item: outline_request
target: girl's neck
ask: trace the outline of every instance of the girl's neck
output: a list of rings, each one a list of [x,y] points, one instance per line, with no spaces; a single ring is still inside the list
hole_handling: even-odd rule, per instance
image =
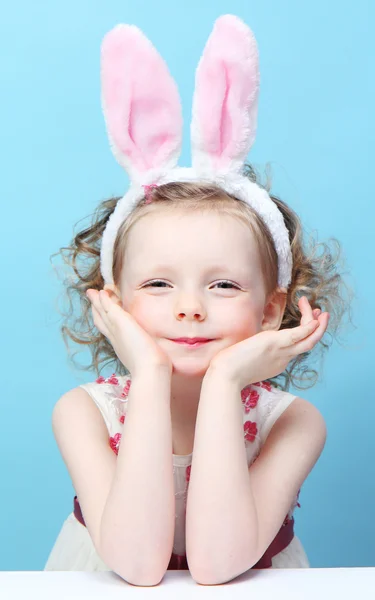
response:
[[[172,374],[171,383],[171,407],[176,418],[180,415],[181,419],[192,417],[194,414],[194,419],[195,419],[197,412],[201,390],[203,380],[202,376],[195,378]]]
[[[191,454],[194,438],[195,426],[203,377],[195,378],[181,376],[173,374],[171,382],[171,413],[174,454]]]

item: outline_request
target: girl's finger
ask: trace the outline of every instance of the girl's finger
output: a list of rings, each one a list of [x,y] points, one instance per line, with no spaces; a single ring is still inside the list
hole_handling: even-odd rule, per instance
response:
[[[119,319],[123,319],[126,313],[123,309],[118,303],[113,300],[105,290],[100,290],[99,295],[102,312],[102,316],[104,321],[107,325],[109,329],[117,328]]]
[[[97,290],[90,289],[86,291],[86,295],[89,299],[91,303],[91,304],[95,306],[97,310],[100,308],[99,294],[98,290]]]
[[[119,310],[123,313],[123,310],[118,303],[114,301],[108,293],[104,289],[99,291],[99,298],[102,308],[106,314],[109,318],[113,316],[114,317],[118,316]]]
[[[108,313],[112,305],[111,299],[110,298],[106,291],[103,289],[104,290],[100,290],[98,296],[99,296],[99,300],[105,312]]]
[[[302,315],[300,323],[301,325],[305,325],[311,321],[314,320],[314,317],[312,309],[310,304],[306,296],[304,296],[300,298],[298,305],[300,309]]]
[[[316,329],[319,325],[319,321],[313,320],[306,324],[301,325],[291,329],[286,329],[279,331],[281,338],[281,347],[289,347],[293,346],[302,340],[303,340],[312,334]]]
[[[319,326],[312,333],[309,337],[303,340],[296,344],[293,348],[293,352],[297,355],[306,352],[311,351],[314,347],[322,338],[327,328],[330,316],[329,313],[324,313],[319,316]]]
[[[97,309],[92,304],[92,311],[95,325],[99,331],[109,339],[110,337],[110,333]]]
[[[92,308],[95,309],[95,315],[100,319],[100,323],[103,325],[107,332],[103,335],[108,335],[110,327],[110,323],[106,312],[100,299],[100,292],[95,290],[91,290],[89,294],[85,293],[90,300]]]

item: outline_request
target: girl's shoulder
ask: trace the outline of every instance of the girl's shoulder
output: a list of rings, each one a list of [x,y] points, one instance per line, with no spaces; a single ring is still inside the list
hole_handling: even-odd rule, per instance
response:
[[[241,398],[243,406],[245,439],[251,442],[256,440],[263,445],[272,427],[277,420],[290,405],[297,396],[288,392],[279,389],[267,381],[262,381],[246,386],[241,392]]]
[[[128,395],[131,384],[131,375],[116,375],[114,372],[111,376],[106,378],[102,376],[93,381],[79,385],[79,386],[87,391],[99,409],[103,417],[109,431],[111,435],[118,432],[119,428],[124,422]]]

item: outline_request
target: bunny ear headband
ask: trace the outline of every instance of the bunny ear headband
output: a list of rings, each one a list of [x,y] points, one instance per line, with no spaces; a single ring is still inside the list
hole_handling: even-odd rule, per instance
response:
[[[250,205],[261,217],[270,230],[278,256],[278,285],[286,289],[291,281],[292,259],[288,232],[281,213],[266,191],[241,174],[245,159],[255,139],[259,84],[258,52],[254,35],[244,22],[232,15],[224,15],[217,20],[207,42],[196,72],[191,131],[192,168],[177,167],[182,141],[182,110],[177,87],[164,61],[145,35],[136,26],[120,24],[106,34],[102,43],[101,54],[102,103],[109,140],[115,157],[129,175],[131,184],[129,190],[118,202],[104,230],[101,248],[101,273],[106,284],[113,283],[112,265],[114,244],[119,227],[143,197],[148,186],[177,182],[201,181],[215,184],[230,194]]]

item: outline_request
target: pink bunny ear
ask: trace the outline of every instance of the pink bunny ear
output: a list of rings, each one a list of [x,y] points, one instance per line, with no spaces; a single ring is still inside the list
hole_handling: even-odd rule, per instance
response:
[[[201,171],[206,169],[231,170],[239,171],[255,139],[257,114],[259,83],[259,63],[257,45],[253,33],[243,21],[232,15],[225,15],[216,20],[212,33],[207,42],[201,59],[197,69],[191,129],[193,164],[194,168]]]
[[[169,169],[176,165],[181,150],[182,128],[182,113],[180,99],[176,85],[164,61],[145,35],[135,26],[120,24],[105,35],[101,50],[102,104],[109,138],[113,153],[118,161],[128,172],[132,180],[142,180],[146,171],[157,169]]]

